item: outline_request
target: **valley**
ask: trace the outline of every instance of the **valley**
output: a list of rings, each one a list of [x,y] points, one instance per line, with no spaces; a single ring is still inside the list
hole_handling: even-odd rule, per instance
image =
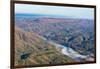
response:
[[[15,53],[15,57],[16,61],[15,65],[27,65],[44,64],[53,64],[66,63],[81,62],[90,61],[94,61],[94,48],[95,50],[94,43],[94,24],[93,20],[85,19],[66,18],[64,16],[64,18],[48,16],[38,15],[30,15],[16,14],[15,21],[15,46],[16,48]]]

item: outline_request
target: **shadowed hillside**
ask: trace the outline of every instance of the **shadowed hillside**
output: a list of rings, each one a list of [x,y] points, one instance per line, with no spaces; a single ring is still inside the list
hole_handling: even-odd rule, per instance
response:
[[[64,55],[60,52],[60,48],[55,48],[57,47],[51,44],[45,40],[40,36],[32,32],[28,32],[21,29],[22,28],[15,27],[15,66],[29,65],[42,64],[57,64],[61,63],[59,64],[63,63],[61,64],[66,63],[70,63],[75,62],[74,60],[65,55]]]

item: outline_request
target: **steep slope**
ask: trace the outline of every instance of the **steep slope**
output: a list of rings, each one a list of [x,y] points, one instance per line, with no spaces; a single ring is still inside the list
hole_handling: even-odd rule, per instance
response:
[[[59,64],[63,63],[61,64],[66,63],[71,63],[76,61],[67,56],[62,54],[60,51],[60,48],[55,48],[57,47],[53,45],[46,41],[40,36],[32,32],[28,32],[21,29],[22,28],[15,27],[15,66],[31,65],[42,64],[57,64],[61,63]]]

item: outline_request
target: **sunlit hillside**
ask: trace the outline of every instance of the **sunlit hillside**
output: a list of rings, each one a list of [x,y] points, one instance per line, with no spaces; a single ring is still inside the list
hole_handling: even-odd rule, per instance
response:
[[[61,64],[66,63],[71,63],[75,61],[75,60],[72,59],[65,55],[64,55],[60,52],[60,48],[58,48],[55,46],[49,43],[47,42],[49,41],[46,41],[40,36],[32,32],[28,32],[21,29],[22,28],[15,27],[15,66],[29,65],[44,64],[57,64],[61,63],[59,64],[63,63]]]

